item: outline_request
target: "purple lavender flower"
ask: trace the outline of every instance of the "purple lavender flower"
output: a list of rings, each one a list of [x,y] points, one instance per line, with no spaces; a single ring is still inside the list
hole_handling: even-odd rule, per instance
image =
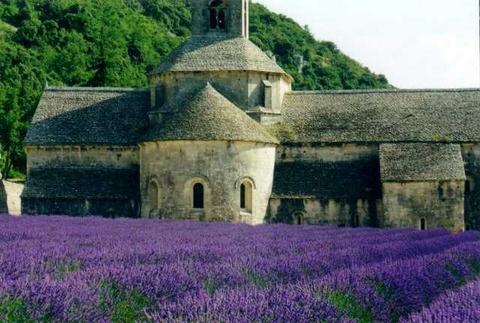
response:
[[[55,217],[28,217],[14,218],[0,215],[0,321],[9,321],[13,317],[20,320],[71,322],[86,321],[106,322],[115,321],[148,321],[297,322],[346,322],[358,320],[397,321],[419,311],[478,277],[480,265],[480,233],[474,232],[453,235],[444,230],[421,232],[411,230],[343,229],[332,227],[274,225],[254,227],[239,225],[168,221]],[[432,314],[440,307],[432,305]]]
[[[407,323],[409,322],[414,323],[431,323],[435,322],[440,323],[452,323],[475,322],[480,322],[480,280],[477,280],[459,289],[448,292],[440,297],[428,307],[417,313],[411,315],[408,319],[404,319],[402,322]]]

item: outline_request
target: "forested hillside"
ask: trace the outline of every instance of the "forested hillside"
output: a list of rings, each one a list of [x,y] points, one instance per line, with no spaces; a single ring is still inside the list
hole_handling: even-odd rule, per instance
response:
[[[142,87],[147,85],[146,72],[157,66],[165,56],[189,36],[190,14],[186,0],[0,0],[0,131],[1,157],[0,164],[3,174],[13,175],[24,168],[25,157],[22,146],[22,141],[35,108],[45,85]],[[309,31],[288,18],[271,12],[261,5],[253,4],[251,8],[251,39],[264,50],[272,52],[281,66],[295,78],[295,89],[325,89],[382,88],[390,86],[384,76],[374,74],[339,51],[333,42],[316,41]],[[299,68],[300,57],[304,58],[303,68]]]

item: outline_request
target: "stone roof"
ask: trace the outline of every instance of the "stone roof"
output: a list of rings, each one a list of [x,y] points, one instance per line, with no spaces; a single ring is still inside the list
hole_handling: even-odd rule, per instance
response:
[[[293,92],[285,96],[283,104],[284,123],[271,129],[274,133],[279,135],[284,142],[312,143],[319,142],[331,143],[362,142],[480,142],[480,90],[466,90],[413,90],[345,91],[309,92]]]
[[[159,125],[152,125],[144,138],[145,141],[197,140],[200,141],[241,141],[278,144],[278,141],[265,130],[261,125],[256,122],[217,91],[208,83],[205,87],[186,98],[169,112],[163,114],[162,121]]]
[[[437,144],[415,143],[407,144],[384,144],[380,146],[381,178],[383,182],[435,181],[462,180],[466,179],[463,160],[460,145],[454,144]]]
[[[25,141],[25,145],[81,145],[90,144],[113,145],[133,145],[137,143],[139,135],[148,123],[147,113],[149,108],[149,92],[145,90],[139,90],[116,88],[49,88],[43,94],[33,119],[32,124]]]
[[[278,198],[309,198],[332,199],[374,199],[380,197],[380,174],[378,160],[374,159],[365,158],[360,160],[350,161],[325,162],[319,161],[300,161],[302,160],[280,162],[276,164],[275,169],[273,188],[272,196]]]
[[[201,36],[193,36],[173,52],[170,56],[166,58],[158,68],[150,74],[159,74],[169,72],[189,72],[212,71],[256,71],[288,75],[276,63],[254,44],[246,38],[241,37]]]
[[[77,168],[34,168],[29,172],[22,198],[36,198],[87,199],[136,199],[139,193],[137,186],[139,179],[139,175],[137,170],[123,169],[99,169]]]

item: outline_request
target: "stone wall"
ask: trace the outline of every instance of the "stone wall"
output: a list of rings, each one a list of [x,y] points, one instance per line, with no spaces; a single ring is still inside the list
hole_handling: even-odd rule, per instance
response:
[[[28,157],[27,160],[27,171],[32,168],[55,167],[72,167],[95,168],[101,167],[110,168],[131,168],[138,167],[138,147],[100,146],[56,146],[52,147],[26,147]]]
[[[385,227],[397,227],[420,228],[420,223],[421,219],[426,220],[426,229],[438,228],[442,227],[456,232],[463,231],[465,227],[464,218],[464,181],[449,181],[447,182],[423,182],[383,183],[383,202],[385,214]]]
[[[137,217],[139,213],[139,174],[138,147],[116,146],[57,146],[53,147],[27,147],[27,181],[25,189],[22,195],[22,213],[34,215],[38,214],[75,215],[98,215],[110,217]]]
[[[277,149],[277,161],[274,181],[273,195],[269,207],[269,222],[295,223],[298,219],[300,213],[304,223],[313,224],[334,224],[344,226],[379,226],[382,222],[382,210],[378,153],[378,147],[374,145],[351,145],[299,146],[282,146]]]
[[[365,226],[379,226],[382,206],[380,200],[370,199],[331,199],[309,198],[300,199],[286,198],[282,199],[278,198],[271,198],[269,208],[270,215],[269,220],[270,223],[307,224],[320,225],[333,225],[354,227]],[[302,222],[298,223],[297,215],[302,215]]]
[[[114,218],[122,217],[125,218],[136,218],[138,213],[138,201],[132,200],[100,199],[74,198],[23,198],[23,204],[22,213],[30,215],[59,215],[82,216],[90,216],[90,215]]]
[[[120,200],[116,199],[91,199],[78,197],[80,198],[23,198],[22,213],[28,215],[59,215],[82,216],[100,216],[114,218],[122,217],[131,218],[136,218],[138,214],[138,201],[134,200],[128,200],[124,199]]]
[[[156,76],[151,79],[151,89],[153,106],[159,108],[163,104],[167,102],[172,104],[189,94],[203,87],[208,81],[221,93],[240,108],[246,111],[265,106],[265,80],[271,83],[271,110],[274,112],[280,112],[283,101],[284,93],[291,91],[291,83],[280,75],[256,72],[240,71],[225,72],[212,72],[192,73],[194,72],[170,73]],[[161,92],[156,88],[160,85],[163,87]],[[162,93],[164,97],[160,97]]]
[[[239,222],[253,224],[260,224],[264,222],[272,187],[275,156],[275,146],[262,144],[238,142],[213,142],[171,141],[169,142],[154,142],[142,144],[141,151],[141,174],[142,216],[213,221]],[[253,186],[253,206],[251,212],[240,212],[240,186],[243,181],[249,181]],[[203,210],[197,210],[193,209],[192,194],[193,186],[197,183],[201,183],[205,189],[205,206]],[[149,187],[153,181],[158,188],[158,197],[149,197]],[[152,209],[153,204],[157,204],[157,209]],[[157,200],[152,203],[152,198]]]
[[[0,181],[0,213],[3,213],[13,215],[21,215],[21,198],[20,198],[24,188],[24,185],[20,183],[16,183],[8,181]]]

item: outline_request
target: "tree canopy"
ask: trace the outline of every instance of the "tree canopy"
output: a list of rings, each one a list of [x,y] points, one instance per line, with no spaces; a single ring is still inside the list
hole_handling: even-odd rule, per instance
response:
[[[147,83],[147,72],[158,66],[163,58],[167,55],[190,35],[191,16],[187,0],[0,0],[0,167],[4,176],[12,176],[25,169],[25,155],[22,145],[28,126],[45,86],[92,86],[146,87]],[[376,75],[339,51],[334,43],[316,40],[308,30],[287,17],[273,13],[260,4],[251,4],[251,40],[264,50],[272,53],[283,68],[295,78],[294,88],[303,90],[384,88],[390,86],[384,75]]]

